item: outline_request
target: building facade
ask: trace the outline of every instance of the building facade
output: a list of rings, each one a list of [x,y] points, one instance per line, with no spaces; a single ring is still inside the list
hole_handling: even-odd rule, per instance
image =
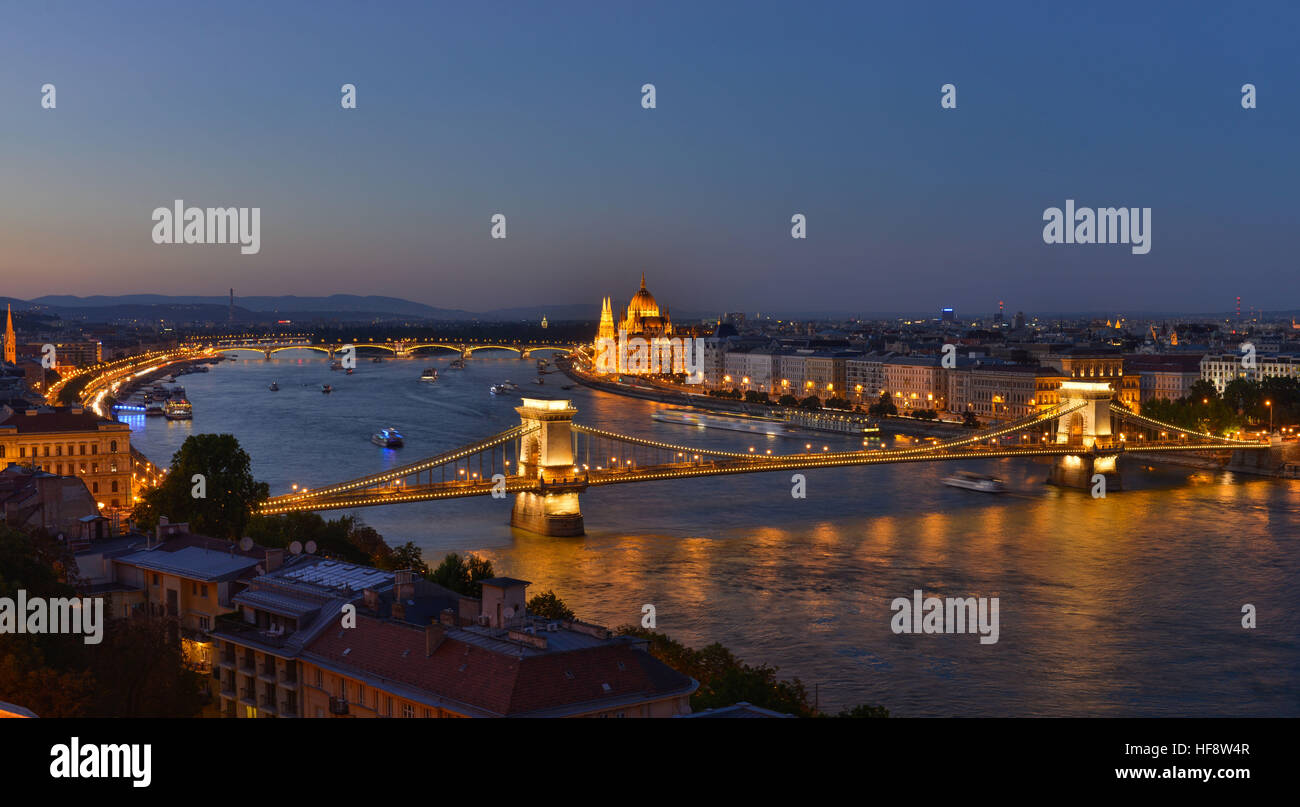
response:
[[[130,428],[127,424],[105,419],[79,406],[65,407],[35,407],[22,411],[0,406],[0,467],[19,464],[62,476],[75,476],[83,480],[102,509],[125,511],[132,507],[134,494],[130,440]]]

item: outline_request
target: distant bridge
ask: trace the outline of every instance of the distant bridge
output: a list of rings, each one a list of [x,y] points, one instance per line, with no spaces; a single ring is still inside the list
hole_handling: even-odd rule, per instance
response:
[[[522,423],[490,437],[398,468],[331,485],[275,496],[258,508],[261,514],[332,510],[475,496],[514,494],[511,524],[537,533],[559,536],[584,534],[578,494],[590,487],[707,476],[821,468],[1011,457],[1056,457],[1048,482],[1087,489],[1103,476],[1110,491],[1122,489],[1117,460],[1125,451],[1158,452],[1256,451],[1269,449],[1269,444],[1231,439],[1175,427],[1112,405],[1109,385],[1067,381],[1062,387],[1062,403],[1015,421],[922,447],[774,455],[700,448],[640,438],[572,423],[576,410],[568,400],[524,399],[518,409]]]
[[[572,343],[555,343],[504,341],[481,342],[460,340],[398,340],[330,343],[315,341],[309,338],[269,338],[238,338],[213,340],[202,345],[218,351],[254,351],[262,353],[267,359],[280,352],[294,350],[310,350],[324,353],[332,359],[340,352],[350,347],[360,351],[368,349],[386,352],[397,358],[408,358],[423,349],[443,349],[455,352],[468,360],[476,350],[503,350],[518,353],[520,359],[527,359],[535,352],[543,351],[570,352],[577,346]]]

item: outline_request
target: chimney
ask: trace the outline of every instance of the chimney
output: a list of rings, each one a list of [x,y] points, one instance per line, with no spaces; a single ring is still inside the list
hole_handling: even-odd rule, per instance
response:
[[[444,626],[453,627],[457,626],[457,619],[456,610],[449,608],[441,610],[440,617],[440,624]]]
[[[157,541],[162,542],[166,529],[169,524],[169,519],[165,514],[159,517],[155,532],[155,537]]]
[[[395,580],[394,593],[397,600],[402,601],[413,598],[415,586],[414,583],[414,572],[411,570],[400,570],[395,573]]]
[[[268,572],[274,571],[280,568],[283,564],[283,558],[284,552],[283,548],[269,548],[265,550],[265,565]]]
[[[378,611],[379,599],[378,592],[372,588],[367,588],[363,590],[364,600],[364,604],[367,609],[373,611]]]
[[[434,623],[426,626],[426,657],[432,656],[445,639],[445,628],[440,624]]]

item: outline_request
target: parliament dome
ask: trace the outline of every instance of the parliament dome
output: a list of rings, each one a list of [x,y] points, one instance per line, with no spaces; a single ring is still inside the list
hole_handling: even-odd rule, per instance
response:
[[[660,313],[656,298],[646,289],[644,272],[642,273],[640,290],[632,297],[627,308],[628,319],[635,316],[643,317],[659,317]]]

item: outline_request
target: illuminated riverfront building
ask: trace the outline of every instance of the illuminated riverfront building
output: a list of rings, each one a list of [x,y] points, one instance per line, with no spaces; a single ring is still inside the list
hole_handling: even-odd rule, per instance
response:
[[[611,299],[607,297],[602,300],[601,320],[594,345],[598,369],[604,372],[620,372],[626,374],[644,374],[681,372],[683,367],[683,349],[679,341],[669,343],[674,337],[674,329],[666,306],[661,310],[657,300],[648,290],[642,272],[640,289],[632,298],[620,319],[615,321]],[[654,344],[662,344],[662,354],[652,356]],[[641,340],[648,346],[638,353],[640,343],[632,340]],[[615,362],[613,345],[620,345]]]
[[[101,508],[128,510],[133,504],[132,459],[130,444],[130,428],[127,424],[105,419],[80,406],[30,408],[22,411],[0,406],[0,468],[16,464],[62,476],[75,476],[84,481]]]

